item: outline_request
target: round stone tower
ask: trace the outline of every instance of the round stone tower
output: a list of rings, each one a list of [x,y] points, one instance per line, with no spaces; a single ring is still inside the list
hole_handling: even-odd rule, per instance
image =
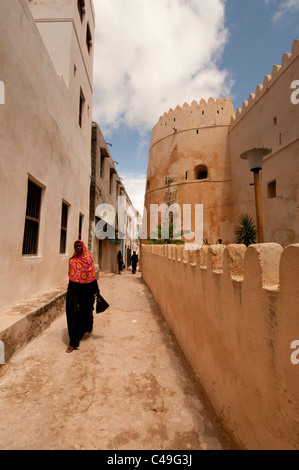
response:
[[[230,166],[228,148],[228,132],[231,119],[235,114],[231,99],[228,97],[215,100],[210,98],[207,103],[204,99],[199,102],[194,101],[189,106],[186,102],[182,107],[178,106],[162,116],[154,127],[152,133],[149,154],[145,200],[145,205],[148,223],[147,234],[150,238],[150,208],[152,204],[179,204],[183,215],[183,205],[189,204],[192,208],[197,204],[203,204],[203,238],[212,244],[220,239],[224,242],[232,240],[232,211]]]

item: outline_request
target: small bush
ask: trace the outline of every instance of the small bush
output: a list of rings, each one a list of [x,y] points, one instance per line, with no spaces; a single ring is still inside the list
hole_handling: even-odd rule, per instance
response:
[[[252,244],[256,243],[257,235],[257,230],[253,219],[250,215],[246,214],[242,214],[239,218],[238,220],[239,224],[235,229],[235,243],[242,244],[248,246]]]

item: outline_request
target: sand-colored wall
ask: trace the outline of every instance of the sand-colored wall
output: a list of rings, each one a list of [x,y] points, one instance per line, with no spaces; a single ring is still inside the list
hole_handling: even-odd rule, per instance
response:
[[[217,100],[211,99],[207,102],[202,99],[199,104],[194,100],[190,106],[186,102],[183,107],[177,106],[175,110],[171,110],[163,115],[153,129],[149,153],[145,202],[148,218],[148,233],[150,237],[150,212],[152,204],[174,203],[179,205],[183,214],[183,204],[195,205],[203,203],[204,219],[204,238],[208,238],[209,242],[216,242],[220,237],[225,241],[229,240],[231,235],[231,218],[232,210],[230,185],[231,181],[229,156],[228,151],[228,127],[234,111],[230,98],[223,99],[219,98]],[[207,178],[202,180],[196,179],[195,170],[200,164],[207,167]]]
[[[134,238],[137,238],[137,233],[134,233],[134,237],[131,237],[128,228],[134,225],[135,211],[121,179],[116,169],[116,164],[111,155],[108,146],[102,133],[97,123],[93,122],[92,127],[92,166],[90,200],[90,219],[89,248],[94,258],[96,270],[118,273],[117,253],[120,249],[123,255],[124,264],[127,264],[127,258],[128,250],[132,251],[137,248]],[[110,225],[115,226],[115,231],[114,235],[119,241],[107,239],[99,240],[96,227],[101,218],[107,217],[106,210],[102,210],[101,205],[108,205]],[[110,183],[110,174],[112,174],[111,186]],[[102,172],[101,169],[101,158],[102,160]],[[120,215],[124,216],[124,221]]]
[[[298,314],[299,292],[299,245],[292,245],[283,250],[280,245],[272,243],[247,247],[240,245],[202,247],[200,251],[186,251],[181,247],[171,245],[142,247],[142,275],[176,337],[184,353],[201,382],[216,412],[240,448],[257,449],[299,449],[298,421],[299,417],[298,395],[299,383],[299,366],[291,363],[291,343],[299,338],[299,318]]]
[[[145,201],[148,218],[148,227],[150,222],[149,213],[151,204],[176,203],[182,207],[183,204],[204,204],[204,237],[211,243],[216,243],[219,237],[225,243],[233,243],[235,238],[235,228],[242,213],[246,213],[256,219],[253,177],[246,161],[239,159],[242,153],[255,147],[266,147],[272,149],[272,153],[265,158],[263,169],[260,174],[265,238],[266,242],[276,242],[284,246],[299,242],[299,213],[296,207],[299,202],[299,186],[298,182],[299,164],[299,113],[298,94],[291,85],[298,80],[299,60],[299,40],[294,40],[291,53],[285,53],[281,60],[281,65],[274,65],[271,75],[266,75],[263,81],[235,113],[230,98],[195,102],[171,109],[161,117],[153,129],[150,146]],[[200,164],[207,165],[209,177],[205,180],[194,180],[194,168]],[[268,184],[276,180],[276,197],[268,193]]]
[[[68,94],[67,96],[70,116],[72,116],[75,124],[77,124],[78,120],[80,93],[81,89],[85,99],[83,111],[82,135],[83,135],[86,145],[90,147],[91,132],[90,126],[92,114],[93,76],[93,68],[95,25],[95,17],[93,4],[92,0],[86,0],[85,5],[85,12],[82,22],[80,17],[77,4],[77,0],[31,0],[28,4],[29,6],[42,39],[58,76],[62,77],[68,89]],[[86,43],[86,36],[87,24],[89,26],[92,38],[92,46],[89,52]]]
[[[281,60],[281,65],[274,65],[271,75],[266,75],[262,84],[257,86],[255,93],[250,94],[248,100],[244,101],[242,109],[237,109],[236,118],[232,119],[229,131],[229,141],[232,181],[233,219],[236,221],[242,212],[248,213],[255,218],[254,193],[254,188],[249,184],[253,182],[253,175],[249,170],[247,162],[240,159],[240,155],[245,151],[255,147],[266,147],[272,149],[272,154],[265,158],[262,171],[260,172],[262,197],[265,240],[269,242],[276,242],[284,246],[299,242],[299,213],[296,209],[299,199],[299,104],[292,103],[291,96],[294,91],[291,87],[292,82],[299,78],[299,40],[294,40],[291,53],[284,54]],[[276,179],[276,197],[270,198],[268,194],[268,185]]]
[[[2,0],[0,28],[1,37],[0,48],[1,66],[0,79],[5,85],[5,105],[0,106],[0,165],[1,183],[0,216],[1,221],[0,236],[2,259],[0,279],[1,285],[1,296],[0,309],[58,286],[67,279],[68,259],[73,253],[73,243],[77,239],[79,228],[79,214],[84,215],[82,238],[88,243],[89,194],[91,166],[90,147],[90,139],[86,140],[86,131],[81,129],[78,123],[78,108],[75,118],[70,111],[68,90],[62,78],[58,76],[33,18],[27,0]],[[28,177],[42,187],[42,195],[38,252],[37,256],[22,256],[22,250],[26,209]],[[69,212],[66,254],[60,255],[60,237],[62,200],[69,204]],[[89,122],[89,137],[91,125],[91,116]]]

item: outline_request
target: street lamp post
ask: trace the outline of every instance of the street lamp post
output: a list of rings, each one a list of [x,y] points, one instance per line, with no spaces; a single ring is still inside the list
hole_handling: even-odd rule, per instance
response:
[[[267,155],[273,150],[265,148],[253,148],[241,154],[240,157],[241,159],[248,160],[249,168],[254,174],[255,199],[256,211],[257,226],[258,236],[258,243],[264,243],[263,219],[262,214],[262,202],[261,197],[260,182],[259,173],[262,169],[263,158]]]

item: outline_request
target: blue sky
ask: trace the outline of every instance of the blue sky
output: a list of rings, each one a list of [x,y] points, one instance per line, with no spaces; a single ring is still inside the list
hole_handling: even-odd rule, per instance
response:
[[[95,46],[94,103],[93,119],[99,124],[107,142],[112,143],[111,154],[114,160],[118,162],[117,169],[124,182],[127,191],[135,207],[142,211],[151,130],[161,115],[172,108],[194,100],[231,96],[236,111],[255,89],[258,83],[263,83],[264,76],[271,73],[274,64],[280,64],[283,52],[291,52],[293,40],[299,38],[299,0],[105,0],[94,0],[97,24]]]

